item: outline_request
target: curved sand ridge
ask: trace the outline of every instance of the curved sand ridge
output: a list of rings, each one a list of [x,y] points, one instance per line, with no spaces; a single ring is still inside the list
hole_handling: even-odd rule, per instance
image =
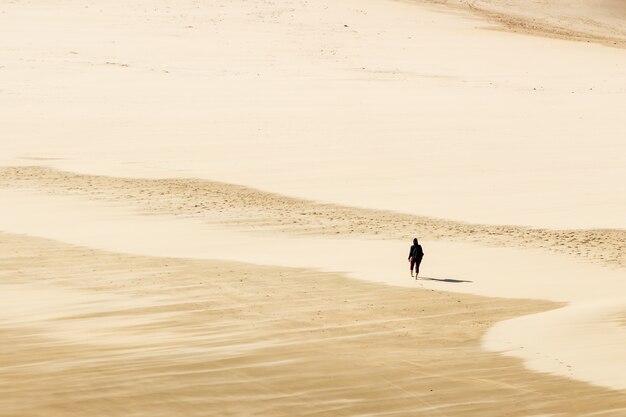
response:
[[[407,286],[416,285],[407,276],[403,261],[406,242],[393,240],[396,230],[373,226],[367,241],[367,226],[360,209],[331,206],[326,214],[321,212],[318,204],[264,193],[240,187],[195,180],[150,180],[96,177],[57,172],[38,168],[17,168],[17,172],[28,172],[36,178],[39,170],[42,178],[3,182],[27,190],[37,188],[56,194],[73,195],[69,200],[56,200],[52,197],[25,195],[13,201],[8,194],[4,200],[16,207],[45,206],[51,209],[43,216],[39,213],[21,223],[14,220],[5,226],[17,232],[34,233],[79,244],[134,253],[242,260],[274,265],[315,267],[330,271],[348,271],[353,277]],[[481,248],[476,244],[442,244],[426,241],[429,252],[426,275],[435,278],[417,282],[424,287],[506,297],[540,298],[573,303],[564,309],[499,324],[488,333],[487,348],[522,357],[531,369],[550,372],[616,388],[624,388],[622,362],[619,357],[626,335],[621,327],[610,327],[617,313],[626,309],[626,300],[618,295],[623,293],[623,269],[611,270],[578,263],[571,259],[535,250]],[[130,215],[108,208],[103,217],[91,207],[75,199],[76,195],[132,207],[144,213],[167,213],[163,206],[174,204],[169,215],[178,214],[179,220],[170,220],[167,226],[134,216],[122,224],[119,220]],[[350,239],[329,239],[321,236],[335,233],[329,225],[319,226],[338,214],[338,209],[345,220],[363,222],[363,228]],[[213,225],[229,224],[231,231],[206,228],[207,222]],[[190,197],[194,213],[179,209]],[[380,225],[374,211],[367,211],[371,225]],[[5,207],[3,218],[20,218],[18,212],[10,214]],[[471,282],[452,287],[444,279],[457,278],[451,282]],[[295,233],[318,237],[287,238]],[[211,198],[206,197],[207,189],[218,190]],[[407,223],[409,230],[421,230],[416,224]],[[612,243],[618,248],[625,243],[618,238]],[[584,337],[592,331],[598,336],[591,339]],[[379,216],[394,216],[394,213],[379,212]],[[427,230],[436,231],[438,220]],[[272,217],[272,212],[280,214],[280,220]],[[420,227],[429,220],[420,218]],[[55,219],[55,227],[45,216]],[[49,174],[56,180],[43,180]],[[307,227],[307,217],[314,224]],[[350,216],[350,210],[354,210],[355,219]],[[283,202],[273,207],[273,201]]]
[[[502,25],[508,30],[515,30],[547,36],[591,42],[599,42],[607,45],[622,47],[626,46],[626,3],[620,0],[553,0],[547,1],[533,0],[529,1],[519,0],[472,0],[464,1],[472,10]]]
[[[461,240],[495,246],[538,248],[565,254],[603,265],[625,267],[626,263],[626,230],[556,230],[510,226],[477,225],[392,212],[319,203],[266,192],[247,187],[197,179],[148,179],[111,177],[76,174],[43,167],[0,167],[0,186],[47,190],[54,193],[84,196],[94,199],[130,203],[145,211],[171,215],[193,216],[227,225],[262,230],[306,234],[353,236],[370,236],[382,238],[408,239],[416,229],[422,238],[436,240]]]
[[[390,0],[299,1],[215,0],[211,2],[140,0],[132,4],[115,0],[96,8],[69,1],[53,6],[42,0],[4,4],[0,23],[11,46],[0,51],[3,85],[0,97],[3,138],[0,165],[12,166],[44,158],[46,165],[75,172],[127,177],[191,177],[240,184],[299,198],[488,224],[511,224],[552,228],[625,228],[626,137],[622,108],[626,108],[626,50],[487,30],[484,21],[468,13],[443,13],[447,8]]]
[[[487,417],[540,415],[621,417],[626,406],[624,394],[564,378],[527,372],[516,360],[480,350],[480,335],[495,321],[548,308],[548,304],[524,300],[506,300],[393,287],[349,280],[336,274],[226,262],[133,256],[82,248],[42,239],[0,233],[0,275],[2,279],[0,333],[5,343],[0,344],[0,416],[64,416],[73,415],[143,417],[158,415],[204,416],[208,414],[283,416],[387,415],[436,417],[447,416]]]
[[[437,189],[456,196],[455,209],[446,211],[449,200],[419,212],[466,220],[458,213],[482,213],[482,218],[473,221],[505,224],[623,226],[623,126],[620,110],[624,108],[624,56],[619,50],[477,30],[484,23],[453,16],[443,16],[399,1],[277,2],[231,1],[160,3],[109,2],[93,8],[71,2],[51,6],[41,1],[4,4],[0,22],[12,46],[3,50],[0,70],[6,82],[0,96],[4,134],[12,139],[3,143],[0,164],[48,160],[49,165],[92,174],[140,176],[154,167],[156,176],[187,175],[253,185],[291,195],[293,189],[265,186],[293,173],[290,185],[314,182],[315,187],[300,196],[369,207],[377,198],[394,197],[401,209],[419,201],[397,179],[411,176],[417,142],[426,161],[421,161],[431,202],[437,200]],[[32,199],[46,205],[53,201],[68,208],[66,213],[35,213],[42,225],[30,229],[33,235],[58,216],[80,225],[76,200],[116,201],[148,213],[198,216],[195,220],[236,227],[241,230],[288,231],[281,236],[330,233],[358,237],[347,245],[360,245],[360,236],[405,238],[407,230],[423,229],[425,237],[539,248],[623,269],[623,230],[540,231],[526,228],[481,226],[334,205],[321,205],[220,183],[166,180],[143,189],[145,183],[123,178],[111,188],[107,178],[82,177],[77,182],[61,173],[54,185],[10,173],[5,179],[12,186],[22,181],[26,188],[47,189],[52,194],[82,194],[59,199],[38,195]],[[177,356],[158,356],[168,343],[136,346],[121,352],[136,359],[148,350],[154,355],[139,365],[120,360],[119,351],[108,359],[120,368],[100,367],[102,349],[90,350],[86,344],[72,350],[54,349],[58,337],[88,339],[71,321],[52,327],[51,340],[28,340],[31,335],[16,329],[1,330],[13,342],[4,358],[14,357],[15,348],[26,365],[14,367],[23,405],[41,397],[62,414],[79,392],[97,410],[136,416],[146,410],[124,406],[133,402],[124,396],[156,375],[188,375],[208,370],[201,367],[209,358],[190,364]],[[615,324],[621,315],[619,299],[502,323],[489,332],[516,344],[512,353],[530,361],[539,355],[537,368],[573,376],[561,354],[549,357],[543,349],[559,332],[545,334],[536,353],[526,337],[511,340],[512,330],[532,330],[543,325],[542,316],[551,329],[582,317],[579,328],[564,327],[562,333],[598,330],[604,341],[618,329],[597,326],[604,321]],[[620,33],[609,29],[603,17],[591,16],[595,21],[544,11],[532,17],[535,2],[508,1],[505,14],[499,1],[472,2],[475,11],[504,25],[504,28],[621,46]],[[449,399],[467,389],[467,375],[454,375],[436,388],[462,385],[439,403],[412,396],[416,386],[401,384],[407,390],[407,415],[529,415],[508,391],[504,403],[492,403],[489,389],[469,398]],[[563,392],[533,383],[521,388],[527,393],[547,390],[555,407],[540,406],[528,396],[533,412],[549,415],[624,415],[623,396],[584,385],[565,386]],[[199,398],[236,399],[228,407],[232,414],[242,414],[241,404],[250,393],[215,386],[200,377],[189,388],[166,384],[172,391],[132,397],[139,402],[172,406],[179,393],[196,406],[205,404]],[[285,415],[302,414],[293,398],[319,399],[317,387],[284,388],[295,383],[284,377],[259,382],[253,409],[274,411],[276,396],[293,404]],[[60,357],[47,370],[55,381],[69,382],[47,397],[49,382],[23,377],[42,354],[58,353]],[[124,211],[108,210],[101,214],[117,218],[115,248],[141,243],[141,233],[119,219],[130,218]],[[327,400],[322,411],[333,415],[346,409],[346,396],[340,389]],[[314,195],[335,182],[354,176],[349,188],[361,191],[342,200],[347,187],[332,188],[335,194]],[[185,244],[181,217],[155,222],[165,238],[173,226]],[[593,268],[587,277],[589,289],[610,292],[604,275]],[[67,270],[54,270],[48,247],[29,262],[64,276]],[[102,264],[85,262],[95,252],[83,252],[73,257],[73,262],[88,268],[77,273],[102,270]],[[15,207],[5,207],[15,195],[7,193],[4,207],[6,212],[28,211],[28,194],[16,197]],[[78,381],[57,372],[79,353]],[[540,288],[544,275],[512,278],[528,280],[516,289],[529,292]],[[7,291],[10,302],[23,295],[45,294],[38,286]],[[85,313],[83,293],[68,295],[68,306]],[[158,339],[163,320],[155,324],[136,323],[135,331],[146,325]],[[89,228],[75,236],[96,245],[103,235],[88,236]],[[348,402],[372,398],[371,393],[348,395]],[[240,375],[248,363],[222,367]],[[183,369],[160,365],[164,360],[184,362]],[[100,380],[113,395],[102,401]],[[237,291],[226,294],[227,304],[240,300]],[[502,389],[512,383],[511,380],[488,381]],[[222,333],[233,324],[221,322],[213,333]],[[125,271],[109,273],[127,285]],[[93,396],[75,383],[87,379]],[[624,364],[620,354],[604,363]],[[47,176],[49,173],[26,172],[26,177]],[[471,288],[489,283],[476,277]],[[425,280],[419,286],[447,285]],[[38,244],[28,239],[20,251]],[[287,248],[283,237],[270,241]],[[574,290],[573,285],[563,278],[563,288]],[[292,368],[310,377],[309,368]],[[463,199],[480,203],[464,208]],[[520,371],[505,364],[503,373]],[[126,231],[135,241],[122,243]],[[23,411],[5,408],[8,416]],[[105,301],[103,309],[120,306]],[[354,356],[354,346],[341,351]],[[348,374],[363,382],[364,374]],[[273,375],[253,368],[255,375]],[[270,355],[275,364],[284,358]],[[278,147],[283,158],[273,158]],[[177,241],[167,242],[174,251]]]

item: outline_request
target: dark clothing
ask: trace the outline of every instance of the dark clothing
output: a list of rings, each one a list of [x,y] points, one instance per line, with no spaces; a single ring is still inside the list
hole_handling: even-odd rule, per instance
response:
[[[422,249],[421,245],[417,244],[419,245],[412,245],[410,249],[409,256],[408,258],[413,260],[414,261],[420,263],[424,255],[423,249]]]
[[[417,260],[415,258],[411,258],[410,265],[410,269],[412,273],[413,270],[415,266],[415,269],[416,277],[419,273],[419,268],[421,261],[421,259]]]
[[[413,244],[410,249],[409,255],[411,275],[413,274],[413,270],[415,267],[416,279],[419,273],[420,264],[424,255],[422,247],[417,243],[417,239],[415,239]]]

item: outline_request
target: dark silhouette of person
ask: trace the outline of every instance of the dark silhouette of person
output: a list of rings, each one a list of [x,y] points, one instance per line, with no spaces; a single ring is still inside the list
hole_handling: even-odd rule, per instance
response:
[[[408,259],[410,263],[411,276],[413,276],[413,269],[415,266],[415,278],[417,279],[419,273],[419,269],[424,253],[421,245],[419,245],[417,238],[413,238],[413,245],[411,246]]]

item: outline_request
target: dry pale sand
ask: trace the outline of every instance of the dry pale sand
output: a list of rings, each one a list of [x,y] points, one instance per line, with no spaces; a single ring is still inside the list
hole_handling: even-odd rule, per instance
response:
[[[626,100],[626,51],[622,49],[490,30],[494,26],[469,10],[391,0],[277,0],[178,0],[176,4],[163,0],[88,2],[35,0],[2,4],[0,24],[4,31],[1,50],[0,124],[3,128],[0,165],[40,164],[64,170],[110,176],[201,178],[243,185],[299,198],[478,223],[578,229],[625,228],[626,126],[622,121]]]
[[[619,267],[626,267],[626,231],[622,229],[586,230],[558,230],[522,227],[472,224],[400,213],[327,204],[284,196],[237,185],[192,179],[154,179],[120,178],[77,174],[58,171],[42,167],[0,167],[0,187],[7,188],[43,190],[54,194],[80,196],[103,201],[128,203],[141,212],[164,214],[196,218],[202,221],[260,231],[307,235],[329,235],[374,237],[384,239],[409,239],[418,230],[421,238],[435,240],[457,240],[497,246],[539,248],[584,259],[595,264]]]
[[[617,416],[626,415],[623,372],[624,286],[605,286],[605,269],[618,276],[625,267],[626,145],[622,110],[626,107],[624,4],[615,0],[498,1],[280,0],[225,0],[58,1],[0,3],[0,108],[0,188],[16,220],[2,218],[6,230],[20,230],[19,212],[39,212],[39,220],[23,226],[31,235],[46,235],[55,221],[74,220],[52,240],[0,233],[0,333],[4,338],[0,360],[0,416],[226,415]],[[551,277],[535,273],[519,291],[526,299],[507,300],[439,291],[449,283],[423,281],[424,288],[401,288],[357,280],[335,272],[201,259],[174,259],[181,232],[197,223],[279,238],[326,239],[331,235],[382,243],[412,237],[515,250],[584,261],[596,286],[569,286],[561,299],[541,285]],[[600,342],[594,355],[606,349],[613,380],[587,379],[615,390],[585,383],[569,362],[558,363],[560,377],[550,366],[528,371],[529,361],[564,358],[544,355],[556,336],[569,332],[576,341],[586,336]],[[159,256],[131,255],[120,242],[109,251],[93,249],[124,238],[119,227],[90,237],[92,213],[82,203],[105,211],[132,235],[137,211],[171,232],[169,249]],[[502,355],[485,350],[490,335],[518,346]],[[81,202],[62,216],[50,204],[55,198]],[[15,190],[49,195],[49,199],[8,199]],[[568,325],[538,340],[529,323],[538,323],[544,333],[564,322]],[[88,237],[89,248],[68,245],[71,235]],[[597,295],[592,303],[563,306],[566,301]],[[564,303],[529,300],[540,293]],[[522,36],[511,31],[540,34],[559,39]],[[604,292],[616,294],[604,303]],[[573,294],[584,287],[590,294]]]
[[[622,416],[626,408],[624,393],[595,387],[587,384],[526,371],[517,360],[485,352],[480,347],[480,336],[497,321],[554,307],[548,303],[525,300],[513,301],[416,289],[404,289],[350,280],[337,274],[232,263],[132,256],[92,250],[41,239],[5,234],[0,235],[0,273],[3,285],[0,324],[2,335],[0,416],[118,416],[292,415],[549,416]]]
[[[318,211],[320,204],[265,193],[243,187],[197,180],[151,180],[98,177],[59,172],[37,168],[18,168],[6,171],[0,196],[7,204],[0,208],[0,229],[17,233],[25,233],[104,250],[151,256],[225,260],[291,267],[307,267],[329,272],[342,271],[354,278],[406,287],[420,287],[498,297],[543,299],[568,304],[560,309],[500,323],[487,333],[483,344],[487,349],[520,358],[529,369],[568,377],[619,390],[626,388],[625,365],[621,358],[626,335],[614,317],[626,310],[624,268],[618,261],[588,256],[584,264],[579,247],[585,248],[586,242],[571,241],[579,232],[551,232],[552,241],[537,233],[516,241],[525,231],[517,228],[508,241],[475,237],[471,243],[466,242],[465,228],[480,231],[483,227],[419,218],[411,225],[411,216],[370,210],[365,221],[362,210],[332,205]],[[429,279],[414,281],[407,276],[405,256],[408,239],[398,239],[398,223],[407,230],[450,228],[444,240],[422,240],[428,255],[421,274]],[[338,236],[333,220],[339,214],[349,221],[369,224],[370,228]],[[616,230],[611,245],[619,250],[625,243]],[[600,248],[591,247],[587,252],[601,254]],[[595,231],[610,238],[610,232]],[[274,218],[272,213],[281,213],[280,219]],[[498,227],[492,233],[501,235]],[[562,246],[568,251],[554,250]],[[180,209],[184,205],[192,210]]]

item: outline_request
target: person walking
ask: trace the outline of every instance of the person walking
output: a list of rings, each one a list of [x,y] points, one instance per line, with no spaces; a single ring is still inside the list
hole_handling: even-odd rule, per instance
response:
[[[413,238],[413,245],[411,246],[408,259],[410,263],[411,276],[413,277],[413,269],[415,266],[415,278],[417,279],[419,273],[419,269],[424,253],[421,245],[419,245],[417,238]]]

